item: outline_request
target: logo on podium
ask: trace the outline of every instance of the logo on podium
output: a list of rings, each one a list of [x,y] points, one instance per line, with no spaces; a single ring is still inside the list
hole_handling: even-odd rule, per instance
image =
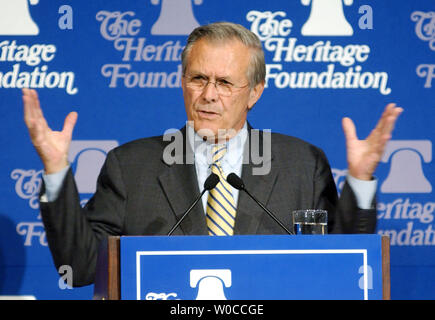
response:
[[[353,29],[346,19],[343,9],[343,3],[349,6],[353,4],[353,0],[301,0],[301,3],[306,6],[311,5],[311,9],[309,18],[303,26],[301,32],[305,36],[353,36]]]
[[[190,286],[194,288],[198,287],[198,292],[197,296],[195,300],[227,300],[224,291],[224,287],[231,287],[231,270],[227,269],[200,269],[196,270],[190,270]]]
[[[29,10],[29,0],[2,0],[0,3],[0,35],[39,35],[39,29],[35,22],[32,19]],[[34,5],[38,4],[39,0],[30,0],[30,4]]]
[[[188,35],[195,28],[200,25],[194,16],[192,5],[192,0],[151,0],[151,4],[158,5],[161,1],[161,9],[159,17],[152,27],[151,32],[152,35]],[[202,0],[194,0],[194,4],[198,5],[202,4]]]

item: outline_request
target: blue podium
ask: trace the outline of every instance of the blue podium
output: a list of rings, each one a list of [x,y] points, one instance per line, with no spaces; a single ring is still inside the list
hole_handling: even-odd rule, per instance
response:
[[[389,258],[389,238],[376,235],[310,235],[292,236],[270,235],[247,235],[226,237],[192,236],[134,236],[110,237],[100,250],[95,287],[94,299],[163,300],[271,300],[316,299],[364,300],[390,299]]]

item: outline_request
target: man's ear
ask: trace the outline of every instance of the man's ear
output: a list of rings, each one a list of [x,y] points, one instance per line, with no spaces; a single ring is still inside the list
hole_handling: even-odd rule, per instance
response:
[[[250,91],[250,95],[248,103],[248,109],[250,110],[260,98],[263,92],[264,88],[264,81],[262,81],[253,88]]]

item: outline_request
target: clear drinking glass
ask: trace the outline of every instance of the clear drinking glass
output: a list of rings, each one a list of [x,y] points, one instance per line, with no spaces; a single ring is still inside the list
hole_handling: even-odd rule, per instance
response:
[[[292,219],[295,235],[305,234],[311,234],[320,235],[327,234],[327,223],[328,219],[326,210],[307,209],[305,210],[296,210],[292,212]]]

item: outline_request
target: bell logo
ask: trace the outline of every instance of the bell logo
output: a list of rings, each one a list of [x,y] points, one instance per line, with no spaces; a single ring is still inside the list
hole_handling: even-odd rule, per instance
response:
[[[39,35],[39,28],[32,19],[29,10],[29,0],[0,0],[0,35]],[[30,4],[34,5],[38,4],[39,0],[30,0]]]
[[[306,6],[310,5],[312,2],[310,15],[307,21],[303,26],[301,32],[305,36],[353,36],[353,31],[352,26],[347,21],[344,15],[343,8],[343,3],[349,6],[353,4],[353,0],[301,0],[301,3]]]
[[[231,287],[231,270],[227,269],[199,269],[195,270],[190,270],[190,286],[194,288],[198,287],[198,292],[197,296],[195,300],[227,300],[224,291],[224,287]]]
[[[390,162],[391,166],[388,176],[381,186],[381,192],[386,193],[432,193],[432,186],[424,174],[422,166],[422,160],[426,163],[432,162],[432,143],[428,140],[393,140],[388,143],[386,147],[385,152],[381,161],[385,163]]]
[[[75,179],[79,193],[95,193],[97,177],[105,160],[107,153],[112,149],[118,146],[118,142],[115,140],[75,140],[71,142],[68,157],[68,161],[76,166],[75,171]]]
[[[194,16],[192,6],[192,0],[151,0],[151,4],[158,5],[161,1],[161,9],[159,18],[152,27],[151,32],[152,35],[188,35],[195,28],[199,26],[199,24]],[[194,0],[194,3],[198,5],[202,4],[202,0]]]

